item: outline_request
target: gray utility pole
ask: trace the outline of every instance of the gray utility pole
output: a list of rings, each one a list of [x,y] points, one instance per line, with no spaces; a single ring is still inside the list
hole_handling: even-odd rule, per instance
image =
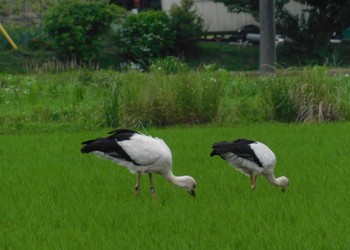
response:
[[[260,69],[259,71],[260,75],[266,75],[275,73],[276,63],[276,56],[275,33],[275,0],[259,0],[260,30]]]

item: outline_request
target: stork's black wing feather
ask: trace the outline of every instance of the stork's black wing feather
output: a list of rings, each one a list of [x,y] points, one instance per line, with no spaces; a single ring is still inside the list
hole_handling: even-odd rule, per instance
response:
[[[116,129],[118,130],[109,131],[111,132],[107,133],[111,135],[107,138],[114,139],[116,139],[118,141],[129,140],[131,136],[133,136],[135,134],[140,134],[139,132],[129,129]]]
[[[232,142],[227,142],[225,141],[216,143],[212,145],[213,150],[211,154],[210,153],[211,156],[218,155],[231,152],[239,157],[255,162],[259,167],[262,167],[262,163],[260,161],[257,157],[255,153],[250,146],[250,144],[255,143],[257,143],[256,142],[252,140],[243,139],[239,139]]]
[[[112,131],[113,134],[106,138],[98,138],[94,140],[90,140],[82,142],[84,146],[81,148],[81,152],[84,153],[89,153],[95,151],[101,152],[106,155],[117,158],[126,160],[127,161],[134,163],[136,165],[138,165],[125,151],[118,143],[118,141],[128,140],[134,134],[138,132],[130,130],[123,129],[125,130],[120,130]]]

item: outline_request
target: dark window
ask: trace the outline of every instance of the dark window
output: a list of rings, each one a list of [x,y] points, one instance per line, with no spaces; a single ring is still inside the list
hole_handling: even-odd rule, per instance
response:
[[[140,10],[146,10],[150,9],[153,10],[161,10],[161,0],[110,0],[110,3],[116,4],[128,10],[134,9],[136,8]]]

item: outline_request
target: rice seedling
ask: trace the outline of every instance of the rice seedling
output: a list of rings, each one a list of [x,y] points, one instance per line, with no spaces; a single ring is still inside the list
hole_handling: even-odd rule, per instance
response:
[[[202,126],[165,128],[161,129],[151,128],[142,132],[163,138],[173,152],[174,175],[188,174],[194,176],[198,184],[195,199],[182,190],[165,182],[160,176],[154,176],[158,197],[154,200],[149,194],[148,182],[142,178],[139,198],[133,195],[135,178],[126,170],[91,155],[84,155],[79,152],[81,141],[105,134],[107,129],[96,131],[7,134],[1,135],[0,154],[1,159],[0,170],[0,249],[58,248],[75,249],[151,249],[291,249],[348,249],[350,245],[349,237],[348,196],[349,157],[347,153],[350,145],[349,123],[343,123],[306,125],[267,124],[224,127]],[[265,179],[258,177],[256,189],[252,192],[250,188],[249,179],[218,158],[210,158],[211,143],[221,140],[231,140],[242,137],[259,140],[267,144],[277,155],[276,175],[286,175],[290,180],[290,185],[285,193],[269,184]]]

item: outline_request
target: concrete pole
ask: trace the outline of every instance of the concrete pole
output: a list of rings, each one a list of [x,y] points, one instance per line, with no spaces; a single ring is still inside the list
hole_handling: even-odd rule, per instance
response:
[[[260,64],[259,71],[260,75],[266,75],[275,73],[276,63],[276,56],[275,33],[275,0],[259,0],[260,30],[260,54],[259,52],[260,60]]]

